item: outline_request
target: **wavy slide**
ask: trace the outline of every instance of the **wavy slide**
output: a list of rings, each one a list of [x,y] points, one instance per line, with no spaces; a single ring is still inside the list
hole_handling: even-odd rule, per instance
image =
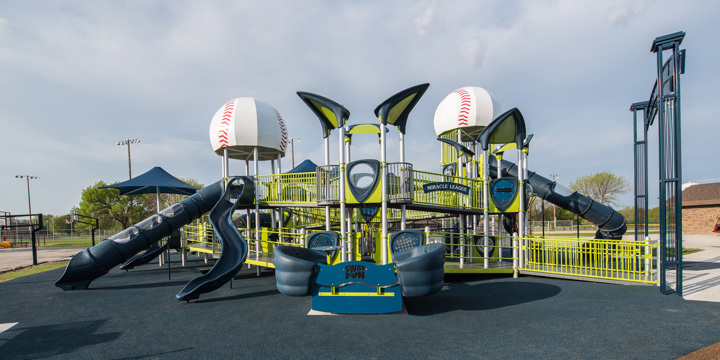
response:
[[[221,255],[213,267],[205,274],[193,279],[176,295],[176,299],[188,301],[199,298],[200,294],[214,291],[229,281],[240,269],[248,254],[248,245],[233,222],[232,215],[239,205],[251,205],[254,200],[254,183],[251,178],[243,176],[232,178],[227,185],[227,190],[222,198],[210,212],[209,219],[218,238],[222,244]],[[243,184],[235,184],[235,180],[240,180]]]
[[[528,170],[528,176],[527,183],[532,187],[533,193],[547,201],[568,210],[577,215],[595,224],[599,229],[596,233],[596,238],[620,240],[627,230],[625,218],[611,207],[597,202],[590,198],[578,192],[560,185],[553,181]],[[518,168],[516,164],[502,159],[502,176],[508,176],[517,177]],[[496,177],[497,171],[496,161],[490,161],[489,168],[491,177]]]

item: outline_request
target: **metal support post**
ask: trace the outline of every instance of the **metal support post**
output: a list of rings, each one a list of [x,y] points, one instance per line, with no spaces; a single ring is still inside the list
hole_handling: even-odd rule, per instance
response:
[[[387,170],[386,133],[385,135],[386,125],[381,122],[380,124],[381,146],[381,209],[382,254],[382,264],[387,264],[389,259],[388,252],[388,213],[387,215],[388,207],[387,178]]]
[[[329,137],[325,137],[324,140],[324,148],[325,152],[324,154],[325,166],[329,165],[330,160],[329,143]],[[326,221],[326,231],[330,231],[331,229],[330,209],[329,205],[325,207]],[[327,192],[330,189],[326,189]]]
[[[346,213],[345,190],[346,177],[345,170],[346,172],[344,158],[345,160],[344,149],[345,127],[338,127],[339,151],[339,184],[340,226],[340,245],[342,250],[341,253],[341,262],[347,261],[347,234]]]
[[[489,232],[490,228],[489,219],[489,165],[488,154],[487,150],[483,150],[482,154],[483,166],[482,182],[483,184],[483,201],[484,217],[483,221],[484,229],[484,238],[483,242],[484,248],[483,247],[484,267],[485,269],[489,268]]]

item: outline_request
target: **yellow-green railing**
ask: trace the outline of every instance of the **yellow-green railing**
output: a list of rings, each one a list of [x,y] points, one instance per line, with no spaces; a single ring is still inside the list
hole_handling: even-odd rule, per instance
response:
[[[210,224],[200,221],[196,221],[181,228],[181,235],[185,245],[193,250],[210,254],[219,255],[220,251],[220,244],[217,240]]]
[[[316,182],[317,204],[328,205],[338,203],[340,202],[340,189],[339,172],[340,170],[339,165],[326,165],[322,166],[318,166],[316,172]]]
[[[240,228],[238,229],[245,238],[249,247],[249,252],[254,253],[273,253],[274,247],[279,245],[296,246],[302,246],[305,237],[299,232],[284,228],[279,231],[267,228],[261,228],[260,233],[260,247],[258,248],[255,235],[257,231],[254,229]]]
[[[296,204],[316,204],[316,173],[310,173],[278,174],[262,175],[258,175],[257,180],[256,189],[260,202],[264,203],[285,204],[291,205]]]
[[[538,273],[584,277],[607,280],[626,281],[644,283],[658,283],[654,278],[655,264],[653,260],[653,254],[658,245],[644,242],[595,239],[557,238],[520,238],[520,270]]]
[[[409,202],[413,200],[413,165],[405,162],[387,163],[387,191],[389,202]]]
[[[438,206],[449,208],[482,210],[482,181],[477,179],[468,179],[460,177],[420,171],[415,170],[413,173],[413,186],[414,190],[413,203]],[[423,185],[437,182],[448,182],[460,184],[470,188],[470,193],[467,195],[457,192],[446,191],[424,192]]]
[[[486,259],[491,262],[506,261],[511,262],[517,259],[511,250],[503,252],[503,249],[514,249],[513,242],[516,238],[508,236],[490,236],[487,247],[484,242],[484,236],[481,234],[461,234],[454,232],[431,231],[426,233],[426,243],[443,243],[448,249],[447,259],[458,261],[462,260],[466,264],[484,264]],[[485,248],[488,248],[488,253],[493,255],[485,257]],[[496,239],[500,239],[499,243]]]

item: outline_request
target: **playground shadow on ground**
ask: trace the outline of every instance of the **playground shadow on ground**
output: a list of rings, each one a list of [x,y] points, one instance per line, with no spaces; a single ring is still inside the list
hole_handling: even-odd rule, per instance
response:
[[[431,296],[414,298],[404,298],[404,302],[409,315],[427,316],[461,310],[466,311],[479,311],[497,309],[550,298],[559,294],[561,290],[559,286],[503,277],[486,277],[482,278],[459,275],[446,274],[445,285],[442,291]]]
[[[710,262],[684,261],[683,264],[683,269],[702,271],[703,270],[707,270],[720,269],[720,262]]]
[[[108,343],[114,341],[120,337],[122,333],[118,332],[98,333],[108,320],[97,320],[38,326],[16,329],[11,329],[0,335],[0,353],[11,354],[13,359],[32,359],[61,356],[73,353],[77,349],[87,346]],[[68,341],[71,336],[73,341]]]

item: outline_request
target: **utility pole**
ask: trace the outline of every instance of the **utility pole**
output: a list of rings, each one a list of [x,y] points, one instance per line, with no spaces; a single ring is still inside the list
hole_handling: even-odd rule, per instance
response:
[[[16,175],[16,179],[17,178],[23,179],[22,178],[26,179],[27,183],[28,204],[29,209],[28,214],[30,215],[32,214],[31,205],[30,186],[30,180],[33,179],[40,179],[36,176],[24,175]]]
[[[128,161],[129,179],[132,179],[131,170],[131,158],[130,145],[133,144],[138,143],[141,141],[138,139],[125,139],[127,140],[122,140],[117,142],[117,146],[122,146],[127,145],[128,157]]]
[[[295,168],[294,157],[294,140],[298,140],[298,142],[302,142],[300,138],[292,138],[290,139],[291,145],[291,154],[292,168]]]
[[[557,231],[557,224],[556,211],[556,207],[554,203],[553,205],[553,215],[554,231]],[[551,180],[555,182],[558,177],[559,179],[559,175],[557,174],[550,174]]]

